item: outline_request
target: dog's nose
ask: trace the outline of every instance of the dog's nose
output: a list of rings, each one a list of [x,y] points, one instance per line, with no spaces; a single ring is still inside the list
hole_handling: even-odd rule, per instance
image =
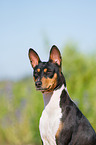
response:
[[[36,81],[38,82],[35,82],[36,87],[39,88],[41,87],[42,83],[41,81]]]

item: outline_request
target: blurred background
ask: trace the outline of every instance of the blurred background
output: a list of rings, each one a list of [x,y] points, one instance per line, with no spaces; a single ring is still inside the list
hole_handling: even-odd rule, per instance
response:
[[[42,95],[40,92],[36,91],[32,77],[32,73],[33,71],[30,64],[28,56],[28,52],[29,48],[34,48],[38,53],[42,61],[47,61],[49,58],[49,52],[52,45],[55,44],[60,50],[62,54],[63,61],[62,66],[62,70],[67,82],[67,88],[70,96],[75,102],[84,114],[89,120],[96,132],[96,0],[79,0],[81,1],[71,0],[67,1],[63,0],[52,0],[47,1],[41,0],[42,1],[36,0],[37,1],[29,0],[20,0],[15,1],[9,0],[1,0],[0,3],[0,145],[40,145],[41,143],[39,131],[39,120],[44,106],[43,101]]]

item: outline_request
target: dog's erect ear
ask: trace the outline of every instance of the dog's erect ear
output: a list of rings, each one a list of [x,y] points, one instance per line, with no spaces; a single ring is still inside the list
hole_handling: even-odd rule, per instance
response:
[[[50,54],[49,61],[57,64],[60,66],[61,66],[61,62],[62,60],[60,52],[58,48],[54,45],[53,45],[50,51]]]
[[[38,55],[34,50],[30,48],[29,51],[29,53],[28,53],[31,64],[34,69],[35,67],[35,66],[39,64],[40,60],[39,56]]]

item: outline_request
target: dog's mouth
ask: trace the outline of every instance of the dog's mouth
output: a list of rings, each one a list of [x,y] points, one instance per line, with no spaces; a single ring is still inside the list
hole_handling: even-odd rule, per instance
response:
[[[41,88],[37,88],[36,86],[36,90],[38,90],[42,92],[42,93],[51,91],[52,85],[48,85],[50,86],[46,88],[39,87]]]
[[[51,85],[48,86],[50,87],[45,88],[39,87],[41,88],[36,87],[36,90],[45,91],[50,89]]]

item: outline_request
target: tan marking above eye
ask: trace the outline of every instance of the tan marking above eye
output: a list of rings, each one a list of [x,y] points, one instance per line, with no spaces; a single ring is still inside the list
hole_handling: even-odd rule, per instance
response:
[[[40,72],[40,69],[38,67],[37,72]]]
[[[45,74],[47,72],[47,68],[45,68],[44,71]]]

